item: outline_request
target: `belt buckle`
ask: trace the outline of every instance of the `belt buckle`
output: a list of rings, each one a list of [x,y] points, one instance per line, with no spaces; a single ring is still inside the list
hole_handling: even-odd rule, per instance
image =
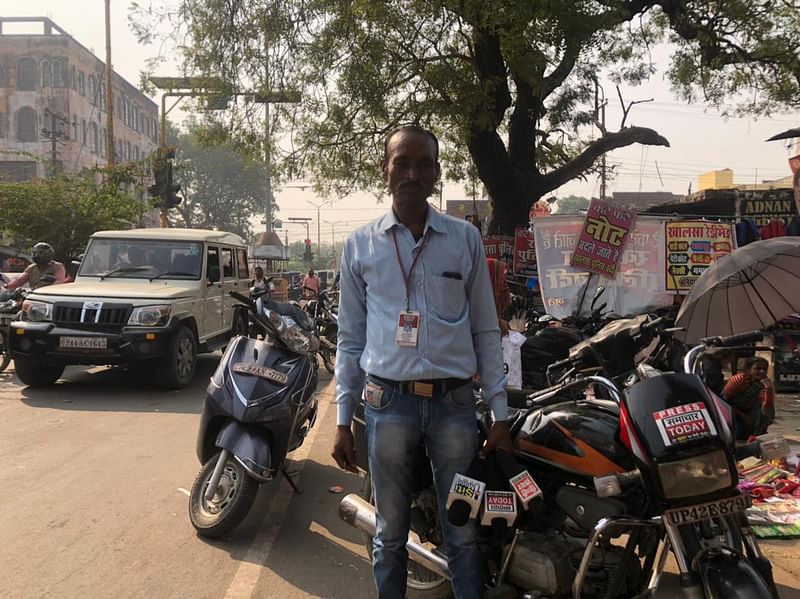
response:
[[[411,382],[411,390],[413,394],[419,396],[429,398],[433,398],[434,385],[429,383],[415,382]]]

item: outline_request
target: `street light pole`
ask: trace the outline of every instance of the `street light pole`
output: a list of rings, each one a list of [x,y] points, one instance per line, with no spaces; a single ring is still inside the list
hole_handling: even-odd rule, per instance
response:
[[[344,222],[340,220],[330,222],[332,221],[324,221],[331,226],[332,240],[333,264],[333,269],[336,270],[337,266],[337,258],[335,236],[335,232],[334,225]]]
[[[321,206],[322,207],[330,203],[330,201],[326,201],[320,204],[316,204],[308,200],[306,201],[317,209],[317,221],[318,227],[317,246],[318,244],[317,252],[318,256],[321,255],[321,229],[320,222],[321,224],[320,215]]]

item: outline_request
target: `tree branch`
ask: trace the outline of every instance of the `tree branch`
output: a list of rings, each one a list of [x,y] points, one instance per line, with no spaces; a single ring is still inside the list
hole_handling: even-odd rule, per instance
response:
[[[579,176],[593,165],[596,159],[609,151],[636,143],[647,145],[670,147],[668,140],[652,129],[640,127],[629,127],[616,132],[607,134],[590,144],[576,157],[568,163],[544,175],[538,183],[535,193],[538,197],[554,190],[569,181]]]

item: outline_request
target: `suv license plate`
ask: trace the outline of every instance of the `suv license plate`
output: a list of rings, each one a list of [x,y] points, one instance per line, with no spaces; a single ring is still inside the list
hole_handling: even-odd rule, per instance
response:
[[[728,516],[746,510],[751,504],[749,495],[739,495],[737,496],[701,504],[672,509],[664,511],[664,519],[667,524],[676,525],[682,525],[712,518]]]
[[[67,349],[103,349],[107,348],[107,339],[103,337],[78,337],[62,336],[59,340],[59,347]]]
[[[239,373],[252,375],[284,385],[288,382],[288,376],[285,374],[270,368],[250,363],[235,363],[233,366],[233,371]]]

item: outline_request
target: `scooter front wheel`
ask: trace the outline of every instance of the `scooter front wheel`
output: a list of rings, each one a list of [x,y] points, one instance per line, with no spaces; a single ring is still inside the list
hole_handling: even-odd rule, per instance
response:
[[[241,464],[231,456],[225,463],[220,480],[213,498],[207,500],[205,495],[219,458],[218,454],[204,464],[193,484],[190,495],[189,513],[192,524],[201,536],[212,538],[220,537],[234,529],[247,515],[255,499],[259,484],[249,476]]]

